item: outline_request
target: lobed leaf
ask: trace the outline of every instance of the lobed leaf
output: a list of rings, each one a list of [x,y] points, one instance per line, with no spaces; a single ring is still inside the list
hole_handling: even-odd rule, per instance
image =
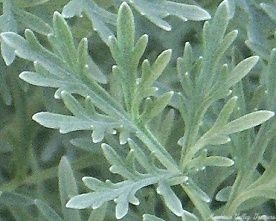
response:
[[[146,177],[136,181],[123,181],[119,183],[114,184],[110,182],[104,183],[100,181],[97,181],[99,188],[96,187],[97,191],[90,193],[82,194],[71,198],[67,204],[67,207],[71,208],[80,209],[91,207],[94,209],[101,207],[104,203],[109,201],[114,200],[116,204],[116,218],[119,219],[123,218],[127,214],[129,207],[129,203],[137,205],[139,202],[135,196],[135,194],[138,190],[142,188],[153,184],[157,182],[161,178],[157,177]]]
[[[83,17],[83,12],[89,19],[92,22],[93,28],[99,35],[103,41],[107,44],[108,44],[110,35],[111,36],[115,36],[108,25],[109,24],[116,25],[116,15],[98,6],[94,1],[90,0],[71,0],[65,5],[63,9],[62,14],[64,17],[69,18],[75,16]]]
[[[129,1],[132,6],[142,15],[144,16],[153,23],[159,27],[167,31],[171,31],[171,25],[162,18],[164,18],[170,15],[176,16],[185,21],[188,20],[193,20],[198,21],[203,20],[210,19],[210,16],[208,12],[201,8],[195,5],[191,5],[169,1],[161,0],[163,1],[151,1],[141,0],[138,0],[134,1]]]

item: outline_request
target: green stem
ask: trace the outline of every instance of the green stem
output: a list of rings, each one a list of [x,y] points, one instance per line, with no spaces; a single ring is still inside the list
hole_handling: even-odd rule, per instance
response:
[[[225,204],[224,215],[229,216],[233,216],[236,210],[237,206],[235,202],[235,200],[239,194],[239,192],[241,188],[241,184],[244,178],[243,179],[244,175],[242,172],[238,172],[237,177],[235,180],[234,184],[233,184],[229,199],[226,205]]]
[[[177,164],[170,154],[167,151],[159,142],[156,138],[151,132],[150,130],[145,127],[141,125],[137,130],[136,135],[147,147],[157,158],[166,168],[175,173],[179,173],[180,174],[181,172]]]

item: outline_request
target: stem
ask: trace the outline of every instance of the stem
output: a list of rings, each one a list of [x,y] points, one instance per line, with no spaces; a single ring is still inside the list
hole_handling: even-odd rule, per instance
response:
[[[228,201],[226,205],[225,206],[224,213],[226,216],[230,216],[234,215],[235,212],[238,205],[236,205],[235,200],[239,194],[239,190],[241,189],[241,184],[244,179],[244,174],[242,172],[238,172],[237,177],[232,187],[231,193]]]
[[[159,142],[153,134],[145,127],[144,128],[141,124],[137,130],[136,136],[144,143],[147,147],[157,158],[166,168],[175,173],[181,174],[181,172],[177,164],[170,154],[167,151]]]

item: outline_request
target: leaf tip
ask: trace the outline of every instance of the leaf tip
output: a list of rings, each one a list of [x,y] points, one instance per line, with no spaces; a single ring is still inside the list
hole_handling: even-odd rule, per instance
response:
[[[41,120],[40,118],[43,113],[44,112],[40,112],[35,114],[32,116],[32,119],[36,122],[40,124]],[[22,72],[22,74],[23,74],[23,73]]]
[[[54,15],[53,13],[54,19],[61,17],[63,18],[62,13],[61,15],[58,11],[54,11]]]

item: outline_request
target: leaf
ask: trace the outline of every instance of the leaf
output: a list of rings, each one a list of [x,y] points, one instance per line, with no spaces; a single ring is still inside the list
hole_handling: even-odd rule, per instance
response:
[[[16,1],[16,5],[18,5],[20,7],[31,7],[43,4],[49,1],[50,0],[16,0],[15,3]]]
[[[125,2],[121,4],[121,5],[118,12],[117,29],[117,37],[118,45],[121,51],[126,52],[124,53],[129,53],[129,51],[131,51],[134,46],[135,29],[134,24],[134,18],[131,10],[127,4]]]
[[[198,219],[194,214],[184,210],[184,213],[182,217],[182,221],[198,221]]]
[[[15,51],[9,46],[4,42],[2,42],[1,45],[1,54],[6,64],[7,66],[8,64],[8,66],[12,64],[16,56],[15,53]]]
[[[94,220],[100,221],[104,221],[105,219],[108,207],[108,203],[105,203],[104,205],[99,208],[93,210],[90,214],[88,221],[96,221]]]
[[[108,25],[109,24],[116,25],[116,15],[98,6],[94,1],[90,0],[72,0],[66,4],[63,9],[62,14],[65,18],[69,18],[75,16],[79,16],[81,17],[83,12],[91,21],[93,26],[93,28],[99,35],[103,41],[107,44],[108,44],[110,35],[111,36],[115,36],[111,30]]]
[[[276,68],[276,49],[272,49],[271,52],[268,65],[265,76],[266,76],[265,81],[267,91],[264,92],[267,93],[266,99],[267,101],[267,105],[270,110],[275,110],[276,106],[276,102],[275,98],[276,94],[276,86],[275,88],[276,80],[276,76],[275,72]]]
[[[204,168],[207,166],[212,166],[225,167],[229,167],[233,165],[234,163],[234,161],[226,157],[218,156],[210,156],[208,157],[198,157],[192,160],[189,164],[189,168],[194,168],[199,169]]]
[[[0,95],[1,95],[3,99],[5,104],[7,105],[11,105],[12,103],[12,98],[11,91],[7,84],[6,80],[2,71],[5,71],[0,69]],[[3,62],[1,65],[5,66],[4,65]]]
[[[276,21],[276,8],[275,4],[263,3],[260,4],[261,7],[271,18],[272,19],[275,21]]]
[[[206,138],[206,143],[210,144],[211,145],[220,145],[228,143],[231,141],[230,137],[226,135],[222,134],[216,134],[214,135],[213,135],[209,137]]]
[[[144,214],[143,217],[143,221],[166,221],[153,215],[148,214]]]
[[[224,126],[228,121],[230,117],[230,116],[234,109],[236,105],[236,102],[238,98],[239,97],[235,96],[233,97],[227,101],[227,102],[223,107],[223,108],[219,114],[216,120],[216,121],[213,126],[214,128]]]
[[[40,212],[46,220],[51,221],[62,221],[63,219],[50,207],[45,203],[43,201],[39,200],[35,199],[37,200],[34,200],[34,203]]]
[[[229,75],[229,76],[224,84],[225,87],[228,88],[229,88],[234,85],[241,80],[244,76],[248,74],[251,69],[255,66],[259,59],[259,57],[257,56],[253,56],[248,58],[247,58],[242,61],[233,69]]]
[[[144,152],[142,150],[133,140],[129,138],[128,141],[128,143],[130,147],[133,152],[136,159],[143,168],[148,172],[152,172],[153,170],[153,166],[148,159],[148,158]]]
[[[126,164],[122,157],[118,155],[114,149],[110,146],[106,144],[102,144],[102,148],[104,153],[105,158],[107,159],[112,166],[110,168],[110,172],[111,170],[114,174],[115,173],[119,174],[127,179],[134,179],[135,177],[133,174],[133,170],[131,169],[129,165]]]
[[[193,20],[198,21],[203,20],[210,19],[210,16],[208,12],[197,6],[193,5],[191,5],[169,1],[151,1],[142,0],[138,0],[134,1],[129,1],[132,6],[143,16],[144,16],[153,23],[159,27],[167,31],[171,31],[171,27],[169,23],[162,19],[170,15],[176,16],[185,21],[188,20]]]
[[[134,61],[141,61],[140,60],[143,54],[144,53],[148,43],[148,36],[149,35],[145,34],[141,36],[137,41],[133,49],[132,56]],[[137,63],[135,66],[138,66],[138,62]]]
[[[70,1],[65,5],[63,9],[62,14],[65,18],[70,18],[76,16],[82,17],[82,13],[84,8],[84,0],[76,1],[77,0],[74,0]]]
[[[151,68],[149,63],[146,59],[143,63],[142,68],[142,75],[141,82],[140,84],[144,87],[152,85],[154,81],[156,81],[158,78],[162,73],[167,66],[169,62],[171,57],[172,51],[173,50],[170,49],[163,51],[156,59],[154,63],[153,62]]]
[[[66,208],[66,203],[69,199],[69,198],[78,194],[77,184],[76,183],[72,169],[69,162],[66,157],[62,157],[58,168],[59,186],[60,197],[63,215],[64,215],[64,220],[73,221],[81,221],[81,218],[78,210],[74,210]]]
[[[222,202],[227,202],[229,200],[230,194],[232,190],[232,186],[227,186],[225,187],[218,192],[215,197],[216,200]]]
[[[225,134],[230,134],[242,131],[256,126],[263,123],[269,119],[274,116],[274,112],[268,111],[263,111],[258,111],[250,113],[230,122],[220,129],[220,133]]]
[[[91,139],[91,137],[82,137],[84,138],[78,137],[80,138],[75,138],[70,140],[70,143],[75,146],[82,149],[83,150],[88,151],[93,153],[97,152],[95,153],[99,152],[100,149],[98,144],[95,144]]]
[[[92,128],[91,122],[90,122],[85,119],[78,118],[73,116],[69,116],[58,114],[51,113],[47,112],[42,112],[38,113],[33,116],[33,120],[46,127],[51,128],[56,128],[60,130],[60,133],[66,133],[78,130],[91,130]]]
[[[91,207],[94,209],[101,207],[104,203],[109,201],[114,200],[116,204],[116,218],[119,219],[123,218],[127,214],[129,207],[129,203],[136,205],[140,202],[138,200],[135,196],[135,193],[140,189],[147,186],[151,185],[157,182],[161,178],[157,177],[147,177],[134,181],[124,181],[114,184],[107,181],[104,183],[94,178],[93,179],[89,178],[84,178],[85,182],[89,185],[96,188],[92,188],[98,191],[90,193],[82,194],[71,198],[67,204],[67,207],[71,208],[80,209]],[[96,181],[96,186],[94,184]]]
[[[131,56],[133,55],[134,47],[135,28],[133,15],[131,10],[128,5],[124,2],[120,7],[118,12],[117,25],[117,38],[113,37],[110,37],[109,47],[112,54],[117,64],[116,66],[113,66],[113,74],[117,76],[120,80],[122,90],[124,97],[124,102],[126,110],[130,111],[133,109],[132,106],[136,89],[137,67],[139,60],[134,60]],[[133,112],[137,112],[137,108],[136,106]]]
[[[37,32],[38,33],[45,35],[50,34],[48,33],[52,32],[52,28],[45,22],[42,19],[35,15],[24,10],[17,8],[14,10],[13,10],[17,20],[24,24],[25,26],[26,27],[31,29]]]
[[[17,25],[17,23],[14,17],[14,15],[12,9],[12,3],[9,1],[5,1],[3,4],[3,14],[4,15],[0,16],[0,26],[1,32],[9,31],[12,32],[16,32],[18,28]],[[13,62],[15,58],[15,54],[13,48],[12,48],[6,43],[1,41],[1,54],[6,64],[9,65]]]
[[[190,177],[189,179],[186,183],[187,187],[188,185],[191,191],[192,190],[194,195],[199,199],[203,201],[204,202],[209,203],[211,200],[209,196],[194,182]]]
[[[175,92],[172,91],[168,92],[159,97],[154,101],[152,103],[150,106],[150,107],[141,117],[142,121],[146,122],[150,120],[162,112],[164,109],[169,103],[174,93]]]
[[[157,193],[163,196],[166,205],[175,215],[179,216],[182,216],[183,214],[183,210],[181,201],[179,199],[168,184],[164,181],[162,181],[158,183]]]
[[[63,57],[63,58],[66,63],[70,64],[71,67],[75,67],[75,66],[77,59],[77,52],[74,43],[73,37],[68,25],[67,24],[64,18],[57,12],[55,12],[53,18],[53,26],[54,32],[55,44],[53,45],[56,49]]]
[[[27,207],[33,205],[33,200],[30,198],[21,194],[9,192],[3,191],[4,192],[0,192],[0,203],[4,205],[15,207]]]

